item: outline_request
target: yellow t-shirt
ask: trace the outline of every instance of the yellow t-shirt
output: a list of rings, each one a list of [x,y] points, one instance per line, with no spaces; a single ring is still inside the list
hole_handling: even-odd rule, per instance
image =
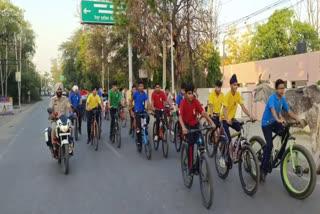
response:
[[[132,92],[130,92],[128,98],[129,102],[129,104],[132,98]],[[133,103],[132,109],[134,107],[135,103],[134,99],[133,101],[132,105]]]
[[[238,104],[242,105],[243,103],[243,101],[239,92],[236,92],[234,96],[233,96],[231,91],[229,91],[224,97],[223,102],[223,106],[227,107],[227,111],[228,119],[231,120],[235,117],[238,105]],[[224,115],[223,110],[222,108],[221,116],[222,114],[221,119],[224,119]]]
[[[212,105],[213,105],[213,113],[218,114],[220,113],[222,104],[223,102],[224,97],[223,93],[220,93],[219,96],[217,96],[215,91],[212,91],[209,96],[209,100],[208,103]],[[210,114],[210,106],[208,106],[208,114]]]
[[[97,96],[93,96],[93,94],[90,94],[88,97],[87,101],[88,109],[91,110],[95,108],[98,108],[99,104],[101,104],[101,100],[98,94],[95,95]]]

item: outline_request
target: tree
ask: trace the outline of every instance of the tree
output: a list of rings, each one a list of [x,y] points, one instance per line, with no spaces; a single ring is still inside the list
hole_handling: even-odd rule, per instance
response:
[[[61,69],[60,69],[58,60],[56,59],[52,59],[51,62],[51,74],[53,78],[55,84],[56,83],[61,82],[60,78],[62,75]]]
[[[293,19],[294,14],[293,10],[285,9],[280,10],[276,10],[270,18],[269,17],[268,23],[261,25],[257,26],[257,31],[252,40],[252,53],[250,58],[254,60],[259,60],[272,58],[291,55],[296,54],[296,49],[297,43],[305,41],[308,46],[308,51],[315,51],[320,49],[319,41],[320,41],[318,33],[314,29],[313,27],[306,23],[302,23],[299,21]]]
[[[237,30],[235,28],[231,29],[227,38],[225,41],[226,49],[226,54],[225,65],[242,63],[250,61],[250,57],[252,50],[251,41],[254,34],[253,29],[249,26],[248,25],[246,30],[243,34],[239,35],[238,34]]]

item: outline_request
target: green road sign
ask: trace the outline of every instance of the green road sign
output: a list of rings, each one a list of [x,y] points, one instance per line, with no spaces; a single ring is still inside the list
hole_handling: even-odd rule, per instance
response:
[[[82,23],[101,24],[114,25],[115,23],[113,15],[114,5],[112,2],[92,1],[81,1],[81,19]],[[124,5],[120,5],[122,10]]]
[[[64,79],[64,76],[60,76],[60,80],[63,81],[64,81],[65,77]]]

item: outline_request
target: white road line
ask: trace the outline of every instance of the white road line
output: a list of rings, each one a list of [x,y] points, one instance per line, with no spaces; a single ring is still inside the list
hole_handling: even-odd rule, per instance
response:
[[[114,147],[113,149],[113,145],[112,147],[109,143],[104,142],[105,145],[119,158],[122,158],[122,156]]]

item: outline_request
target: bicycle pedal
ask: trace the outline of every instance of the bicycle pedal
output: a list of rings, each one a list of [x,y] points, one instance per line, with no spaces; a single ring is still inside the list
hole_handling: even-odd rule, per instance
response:
[[[303,171],[303,174],[309,174],[310,169],[309,168],[305,168]]]

